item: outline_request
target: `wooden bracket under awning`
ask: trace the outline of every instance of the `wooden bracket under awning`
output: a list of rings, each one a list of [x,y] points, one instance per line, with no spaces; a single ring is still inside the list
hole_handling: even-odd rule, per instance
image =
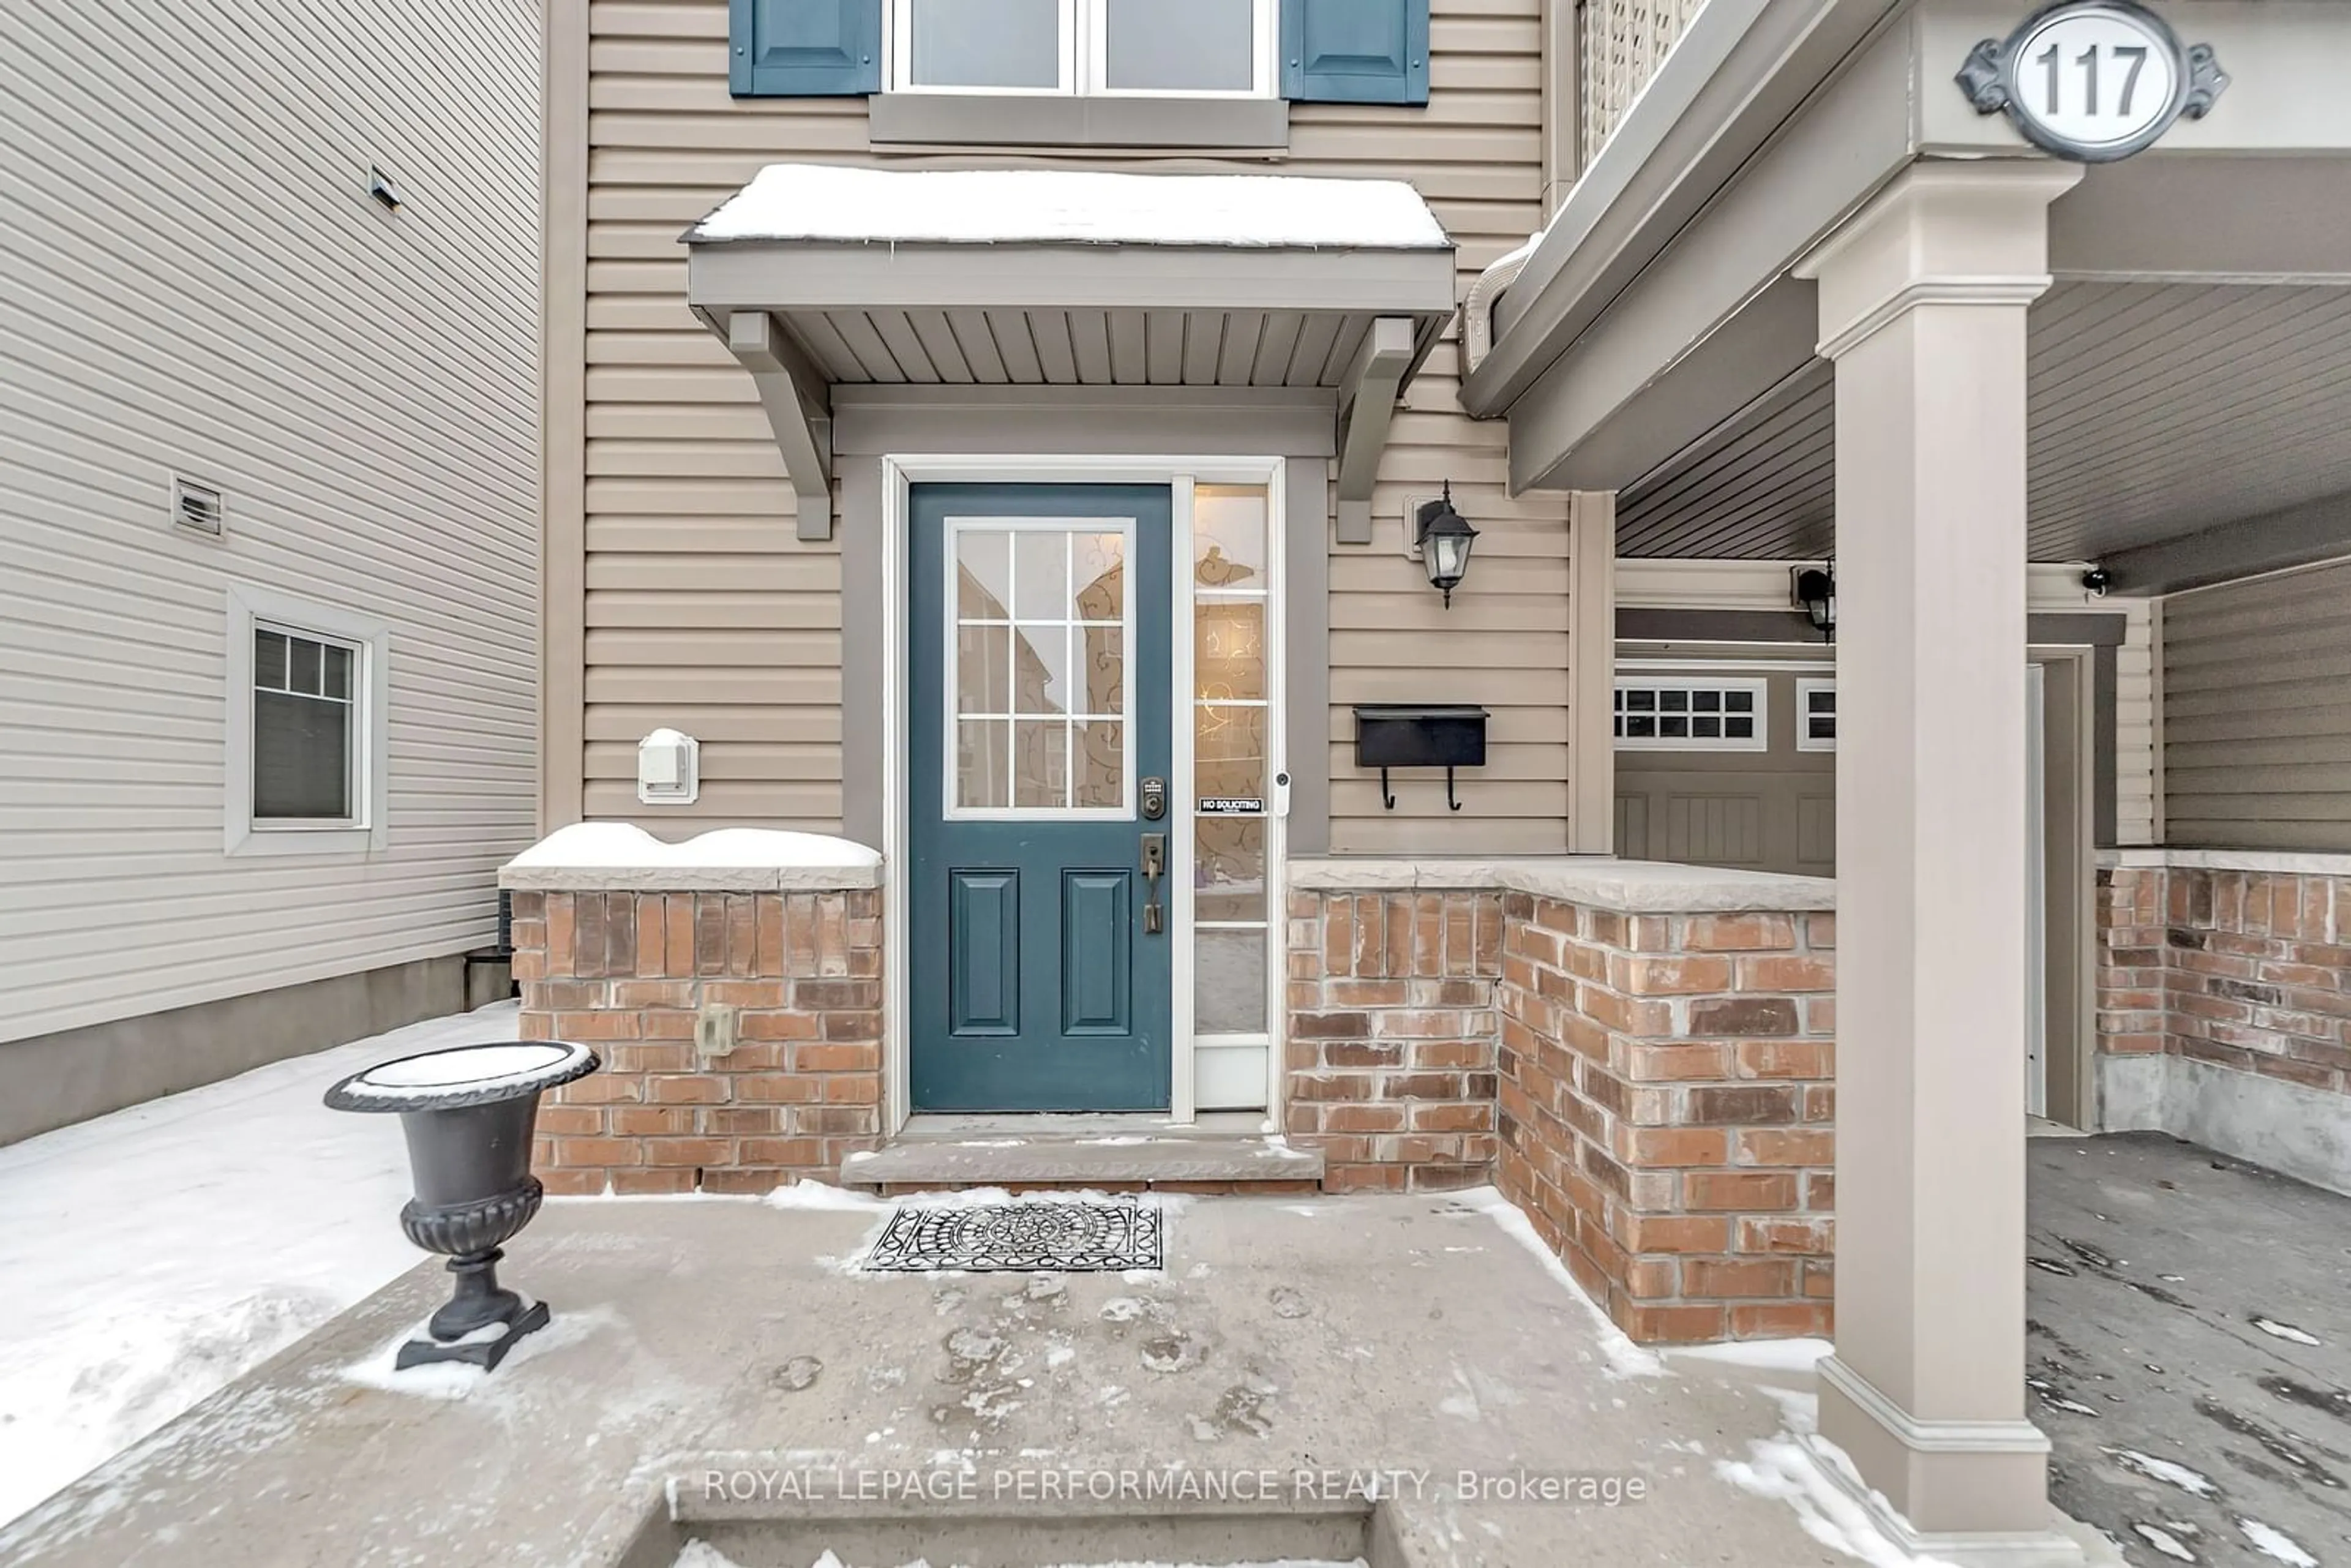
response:
[[[1372,539],[1371,505],[1379,461],[1403,384],[1418,359],[1415,321],[1406,316],[1383,316],[1374,319],[1339,388],[1336,543],[1367,545]]]
[[[731,353],[750,373],[799,500],[797,538],[811,541],[830,540],[833,529],[831,488],[832,474],[831,382],[767,311],[737,310],[726,314],[723,336]]]

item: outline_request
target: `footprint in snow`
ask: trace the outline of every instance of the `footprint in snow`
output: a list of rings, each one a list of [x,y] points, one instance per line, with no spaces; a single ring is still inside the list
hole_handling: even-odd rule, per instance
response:
[[[813,1356],[802,1354],[791,1357],[770,1375],[771,1385],[779,1391],[790,1393],[804,1391],[816,1383],[823,1369],[823,1362]]]
[[[1141,1363],[1147,1370],[1163,1375],[1186,1372],[1201,1364],[1207,1359],[1207,1348],[1197,1340],[1181,1332],[1154,1338],[1141,1348]]]

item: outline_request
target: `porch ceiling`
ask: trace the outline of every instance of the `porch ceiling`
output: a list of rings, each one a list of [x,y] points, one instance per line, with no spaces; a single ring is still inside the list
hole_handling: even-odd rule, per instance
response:
[[[2351,491],[2351,286],[2063,280],[2055,284],[2029,313],[2029,552],[2035,560],[2095,559]],[[1834,408],[1832,366],[1815,360],[1780,387],[1629,486],[1619,499],[1618,551],[1633,557],[1808,559],[1834,550]]]
[[[862,309],[784,309],[776,313],[829,380],[838,384],[1168,385],[1337,388],[1364,345],[1375,318],[1371,312],[1183,309],[932,308],[876,306]]]

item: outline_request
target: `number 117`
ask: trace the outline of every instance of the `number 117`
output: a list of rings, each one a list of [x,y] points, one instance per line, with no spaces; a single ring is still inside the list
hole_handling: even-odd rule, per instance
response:
[[[2119,60],[2128,58],[2129,67],[2121,89],[2120,101],[2115,112],[2126,117],[2131,111],[2136,88],[2149,51],[2146,45],[2130,46],[2104,46]],[[2085,95],[2084,112],[2094,117],[2100,114],[2099,76],[2100,45],[2093,44],[2076,57],[2074,63],[2082,68]],[[2053,43],[2032,61],[2045,68],[2047,75],[2046,112],[2053,117],[2062,112],[2061,58],[2059,46]]]

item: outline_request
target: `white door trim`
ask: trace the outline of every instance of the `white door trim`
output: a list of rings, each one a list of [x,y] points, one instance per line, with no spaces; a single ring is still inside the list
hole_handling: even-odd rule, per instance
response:
[[[1172,959],[1170,1117],[1187,1124],[1196,1116],[1193,951],[1193,669],[1191,585],[1192,487],[1198,483],[1267,486],[1269,559],[1280,559],[1285,516],[1282,456],[1068,455],[990,454],[892,454],[882,456],[884,945],[885,951],[884,1127],[893,1134],[911,1114],[906,981],[911,954],[904,868],[910,839],[908,759],[909,727],[907,588],[911,487],[928,483],[1124,484],[1167,485],[1173,500],[1171,773],[1168,818],[1171,873],[1168,889]],[[1277,811],[1267,820],[1269,1113],[1279,1115],[1280,965],[1278,946],[1286,915],[1282,823]],[[1269,596],[1269,774],[1286,771],[1282,591],[1277,581]]]
[[[2045,804],[2046,706],[2043,665],[2026,664],[2026,906],[2024,916],[2026,974],[2026,1016],[2023,1022],[2027,1113],[2037,1117],[2047,1115],[2047,1035],[2048,938],[2046,911],[2047,864]]]

